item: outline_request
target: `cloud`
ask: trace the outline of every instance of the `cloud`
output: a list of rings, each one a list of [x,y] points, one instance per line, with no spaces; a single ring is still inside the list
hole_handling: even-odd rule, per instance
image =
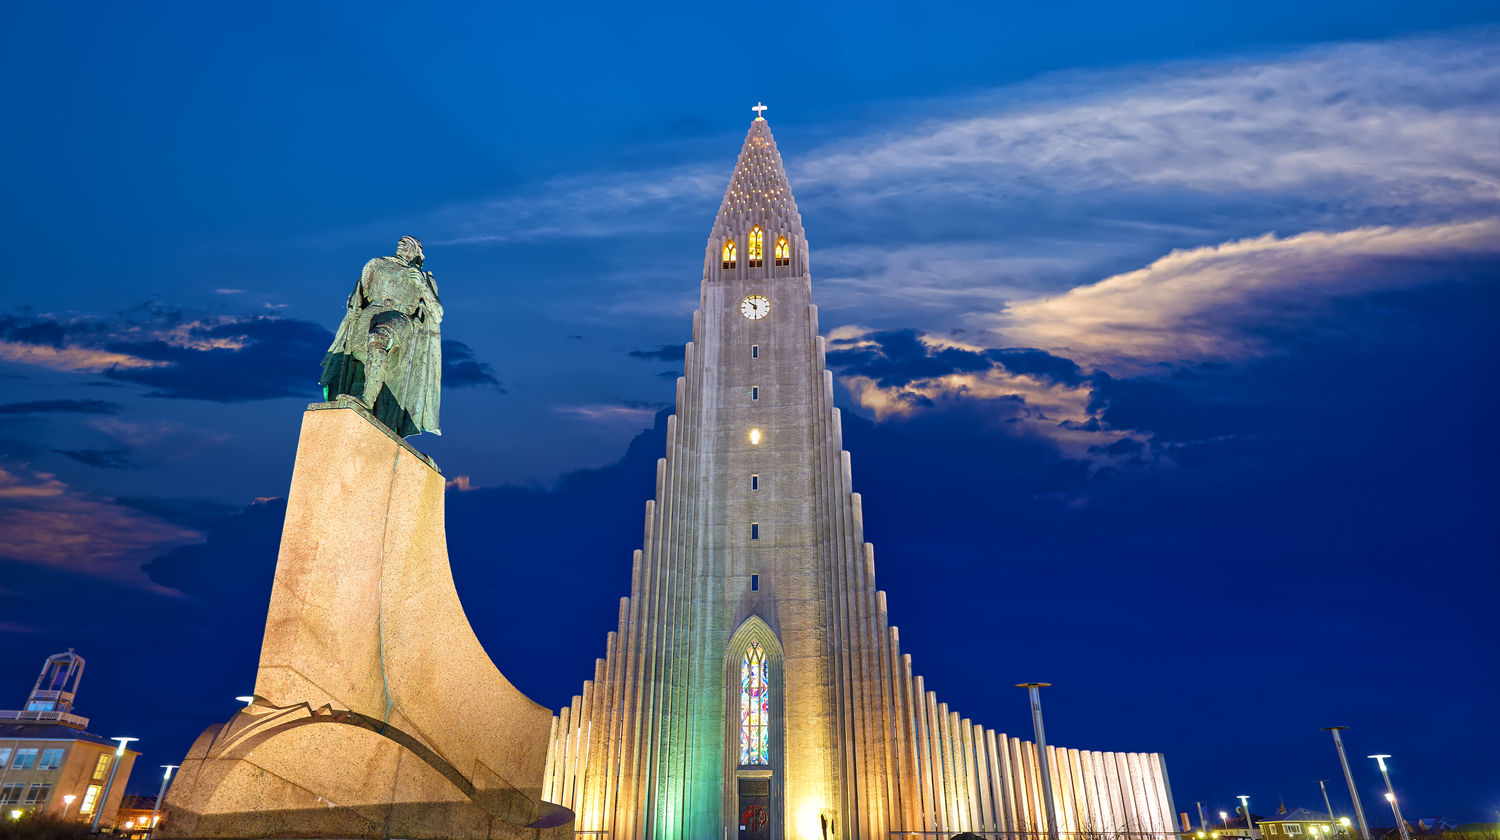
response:
[[[442,386],[455,388],[489,386],[506,394],[490,365],[478,360],[472,349],[462,342],[444,339],[442,343]]]
[[[0,415],[55,413],[114,414],[122,407],[117,403],[92,399],[53,399],[15,403],[0,404]]]
[[[641,425],[649,425],[657,408],[640,404],[592,404],[588,405],[562,406],[554,408],[555,412],[574,419],[591,423]]]
[[[1213,246],[1175,251],[1142,268],[1048,297],[1011,303],[990,322],[1005,342],[1044,348],[1094,366],[1185,360],[1236,359],[1273,351],[1260,333],[1268,323],[1296,318],[1307,306],[1331,299],[1429,283],[1450,277],[1446,273],[1419,270],[1406,261],[1500,254],[1500,219],[1492,218],[1469,222],[1399,228],[1384,226],[1327,233],[1314,231],[1284,238],[1271,234]]]
[[[200,533],[120,504],[111,498],[86,494],[66,484],[52,474],[32,471],[22,466],[12,465],[0,469],[0,554],[23,562],[155,589],[141,569],[142,563],[168,548],[200,541]]]
[[[637,349],[626,351],[629,357],[638,359],[670,362],[671,361],[683,361],[685,357],[685,345],[679,344],[664,344],[655,348]]]
[[[127,469],[137,467],[126,456],[126,450],[113,449],[109,450],[89,449],[70,450],[54,449],[53,452],[63,455],[86,465],[112,469]]]

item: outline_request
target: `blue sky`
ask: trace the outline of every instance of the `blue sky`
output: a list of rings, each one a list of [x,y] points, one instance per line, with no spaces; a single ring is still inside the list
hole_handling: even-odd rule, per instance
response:
[[[442,437],[418,443],[464,484],[450,495],[450,542],[460,590],[494,659],[531,697],[557,707],[590,675],[626,578],[697,291],[704,241],[756,100],[765,100],[809,234],[815,290],[882,584],[917,668],[964,715],[1020,734],[1029,726],[1015,681],[1050,678],[1049,727],[1059,744],[1167,752],[1179,810],[1250,792],[1255,810],[1318,805],[1315,781],[1338,773],[1321,725],[1347,723],[1353,753],[1390,752],[1406,811],[1479,819],[1500,806],[1494,660],[1499,636],[1494,423],[1500,228],[1500,15],[1489,3],[1041,7],[589,8],[204,7],[55,6],[12,10],[4,64],[14,125],[0,140],[14,166],[3,211],[12,265],[0,326],[0,688],[20,701],[43,657],[72,643],[90,660],[82,707],[103,730],[139,733],[150,763],[174,762],[252,677],[301,407],[316,395],[316,366],[361,263],[418,234],[444,290],[449,362]],[[542,611],[531,594],[569,587],[578,612]],[[1367,806],[1379,814],[1374,768],[1356,763]],[[501,549],[484,529],[498,520],[509,538]]]

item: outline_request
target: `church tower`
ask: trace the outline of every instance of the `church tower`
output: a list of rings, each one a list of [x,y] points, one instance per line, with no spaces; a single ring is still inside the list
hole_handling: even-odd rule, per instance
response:
[[[555,718],[542,797],[575,810],[577,830],[617,840],[888,840],[892,831],[1044,830],[1046,818],[1035,745],[970,723],[926,691],[887,620],[885,593],[875,590],[873,547],[864,541],[860,497],[851,491],[851,471],[811,293],[808,243],[776,144],[764,117],[752,121],[706,246],[700,298],[667,432],[666,456],[657,463],[655,499],[646,505],[643,547],[633,555],[632,585],[593,677]],[[1059,829],[1171,833],[1173,812],[1161,757],[1048,748]]]

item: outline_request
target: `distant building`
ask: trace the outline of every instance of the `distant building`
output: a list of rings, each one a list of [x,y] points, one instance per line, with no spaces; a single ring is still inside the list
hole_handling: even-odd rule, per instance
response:
[[[116,834],[135,836],[145,834],[153,823],[153,815],[159,823],[161,814],[157,811],[157,795],[127,795],[122,798],[115,820]]]
[[[1260,820],[1259,825],[1265,840],[1320,840],[1325,837],[1331,837],[1339,832],[1339,826],[1329,815],[1303,808],[1297,808],[1290,811],[1284,810],[1273,817]]]
[[[138,752],[125,749],[116,770],[117,745],[108,739],[86,731],[89,720],[72,712],[84,666],[84,659],[71,651],[49,657],[23,710],[0,710],[0,808],[7,812],[34,812],[91,822],[97,809],[103,809],[102,825],[112,825]],[[103,801],[111,770],[116,774],[107,801]]]

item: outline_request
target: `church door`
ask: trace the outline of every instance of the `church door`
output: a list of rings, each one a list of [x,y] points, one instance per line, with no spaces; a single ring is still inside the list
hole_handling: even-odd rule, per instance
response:
[[[766,778],[742,778],[738,780],[739,789],[738,804],[739,802],[738,834],[739,840],[770,840],[771,833],[770,792],[770,780]]]

